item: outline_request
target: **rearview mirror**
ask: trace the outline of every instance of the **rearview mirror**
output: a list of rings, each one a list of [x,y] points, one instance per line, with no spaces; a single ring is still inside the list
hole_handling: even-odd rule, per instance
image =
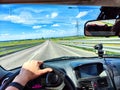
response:
[[[84,32],[86,36],[106,36],[104,37],[111,36],[120,36],[120,19],[115,20],[117,19],[110,19],[108,20],[99,20],[89,21],[85,24],[84,28]]]

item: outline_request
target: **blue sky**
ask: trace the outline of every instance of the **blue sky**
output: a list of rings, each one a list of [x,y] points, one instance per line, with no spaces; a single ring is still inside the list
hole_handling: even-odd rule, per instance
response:
[[[100,12],[100,9],[99,11],[100,6],[86,6],[60,5],[33,4],[0,4],[0,41],[9,40],[29,39],[32,39],[44,37],[58,37],[69,36],[80,35],[84,35],[84,23],[89,20],[93,20],[96,19]],[[79,32],[77,33],[76,23],[78,20],[79,28]],[[73,8],[70,8],[71,7]]]

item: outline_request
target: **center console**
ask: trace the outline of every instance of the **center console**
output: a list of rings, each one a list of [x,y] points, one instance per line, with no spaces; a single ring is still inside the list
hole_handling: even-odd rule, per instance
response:
[[[110,82],[111,82],[106,72],[103,67],[102,63],[94,63],[90,64],[80,65],[74,68],[75,71],[78,84],[78,90],[112,90],[111,86],[112,88],[112,86]]]

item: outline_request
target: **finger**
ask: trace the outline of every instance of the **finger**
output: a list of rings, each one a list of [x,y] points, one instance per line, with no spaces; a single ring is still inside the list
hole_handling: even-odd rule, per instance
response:
[[[33,60],[31,60],[32,63],[36,63],[40,65],[43,64],[43,61]]]
[[[38,61],[38,64],[41,65],[44,63],[42,61]]]
[[[54,71],[50,68],[44,68],[46,69],[39,70],[39,74],[41,75],[46,73]]]

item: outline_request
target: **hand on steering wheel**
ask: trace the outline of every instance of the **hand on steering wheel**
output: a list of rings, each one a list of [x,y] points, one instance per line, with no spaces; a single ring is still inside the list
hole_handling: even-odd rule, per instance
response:
[[[60,82],[64,81],[66,87],[70,90],[75,90],[74,84],[72,83],[67,75],[59,69],[53,67],[47,68],[50,67],[43,64],[43,63],[38,61],[32,60],[33,61],[29,61],[25,63],[24,63],[20,71],[17,72],[12,75],[6,82],[6,83],[3,84],[0,90],[5,90],[5,89],[9,84],[10,83],[13,81],[13,82],[17,82],[25,86],[28,81],[31,80],[32,80],[46,73],[48,73],[46,79],[46,81],[49,80],[50,77],[53,76],[58,75],[56,76],[60,79],[58,80],[63,80]],[[53,84],[50,84],[49,81],[47,86],[51,86]],[[42,64],[42,69],[40,69],[40,67]],[[54,72],[51,72],[52,71]]]
[[[20,72],[13,81],[14,82],[18,82],[24,86],[25,86],[27,82],[36,78],[44,74],[52,71],[52,69],[50,68],[40,69],[39,67],[44,63],[39,61],[33,60],[29,61],[28,61],[24,63],[20,71]]]
[[[44,63],[36,60],[30,60],[26,62],[25,62],[22,67],[21,70],[12,75],[12,77],[9,77],[9,78],[5,85],[2,86],[4,90],[6,86],[11,82],[12,82],[13,79],[13,82],[17,82],[23,86],[25,86],[27,82],[40,76],[44,74],[52,71],[52,69],[50,68],[40,69],[39,67]],[[9,87],[7,88],[11,88],[13,87]]]

